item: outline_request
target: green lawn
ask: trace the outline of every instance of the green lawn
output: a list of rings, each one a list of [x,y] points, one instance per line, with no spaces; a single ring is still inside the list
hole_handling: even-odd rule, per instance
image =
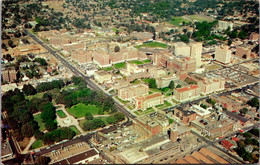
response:
[[[123,68],[125,68],[126,65],[125,62],[121,62],[121,63],[114,64],[114,68],[118,69]]]
[[[80,131],[75,127],[77,126],[70,126],[70,129],[76,133],[76,135],[80,134]]]
[[[43,93],[38,93],[34,95],[29,96],[25,96],[25,98],[30,100],[34,98],[42,98],[45,92],[41,92]]]
[[[63,118],[67,117],[65,113],[61,110],[57,110],[56,112],[59,116],[59,117]]]
[[[150,114],[156,111],[151,107],[147,109],[148,110],[143,111],[139,109],[139,110],[134,111],[135,114],[140,115],[145,115]]]
[[[127,109],[133,110],[134,108],[134,107],[130,105],[126,106],[129,108]]]
[[[103,69],[103,70],[108,71],[114,70],[113,69],[113,67],[106,67],[104,68]]]
[[[215,19],[212,18],[208,16],[198,15],[189,15],[188,17],[192,19],[194,19],[198,21],[199,22],[207,21],[210,22],[214,21]]]
[[[34,141],[35,142],[31,145],[30,149],[34,149],[39,148],[43,146],[43,141],[41,140],[38,140]]]
[[[75,117],[79,118],[84,117],[85,117],[86,112],[89,112],[93,114],[91,115],[95,115],[98,114],[98,113],[101,108],[96,106],[97,105],[87,105],[80,103],[76,105],[75,105],[70,108],[67,109],[69,113]]]
[[[138,60],[132,60],[134,61],[129,61],[129,63],[131,63],[139,65],[143,64],[143,62]]]
[[[129,101],[125,101],[121,99],[117,96],[115,98],[121,102],[121,103],[125,104],[131,102]]]
[[[43,131],[46,129],[45,126],[45,125],[42,121],[41,117],[41,113],[38,114],[33,116],[35,121],[39,123],[38,124],[40,128],[40,129],[38,130]]]
[[[170,23],[176,26],[181,26],[182,22],[185,21],[183,22],[188,23],[191,21],[182,17],[172,17],[172,21],[170,21]]]
[[[71,84],[69,85],[64,87],[60,90],[65,90],[77,88],[77,86],[73,84]]]
[[[149,59],[145,60],[144,59],[143,63],[150,63],[152,61]]]
[[[158,92],[161,93],[162,91],[158,89],[154,88],[150,88],[150,91],[154,92]]]
[[[140,80],[135,80],[129,83],[133,84],[137,84],[141,82]]]
[[[174,120],[171,118],[169,118],[169,124],[172,124]]]
[[[164,101],[164,104],[162,104],[155,106],[156,108],[160,109],[164,109],[170,106],[172,106],[172,104],[167,101]]]
[[[148,43],[143,43],[145,44],[135,46],[135,48],[140,49],[142,47],[156,47],[167,48],[168,46],[168,45],[163,43],[157,42],[150,42]]]

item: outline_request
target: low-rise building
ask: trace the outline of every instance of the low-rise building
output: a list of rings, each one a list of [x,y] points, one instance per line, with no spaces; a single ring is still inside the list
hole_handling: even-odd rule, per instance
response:
[[[227,30],[228,28],[229,26],[231,31],[233,30],[233,23],[232,22],[224,21],[220,21],[219,19],[218,24],[218,28],[221,30]]]
[[[13,67],[9,68],[2,68],[1,77],[2,75],[2,80],[6,82],[13,82],[17,79],[16,72],[15,68]]]
[[[149,93],[149,87],[147,85],[143,84],[138,84],[136,85],[132,85],[118,89],[118,97],[123,100],[129,100],[134,99],[134,98],[139,96],[146,95]]]
[[[195,112],[190,110],[184,110],[183,108],[179,107],[174,109],[174,113],[173,115],[177,117],[181,120],[181,122],[185,124],[188,124],[197,118],[195,117],[197,116]]]
[[[189,85],[191,86],[181,87],[183,88],[178,88],[174,90],[174,95],[176,100],[181,101],[190,99],[198,97],[200,94],[200,89],[198,85]]]
[[[95,80],[100,83],[104,83],[106,81],[110,81],[112,79],[112,75],[105,71],[104,70],[101,70],[96,72],[95,71],[94,76]]]
[[[147,108],[161,104],[162,104],[164,103],[164,99],[162,94],[158,93],[154,93],[156,94],[147,95],[147,96],[136,97],[135,100],[135,105],[136,109],[146,110]]]

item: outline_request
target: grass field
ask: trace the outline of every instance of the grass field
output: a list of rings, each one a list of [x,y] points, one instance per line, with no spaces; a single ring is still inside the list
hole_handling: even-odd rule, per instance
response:
[[[64,87],[60,90],[65,90],[77,88],[77,86],[72,84],[69,85]]]
[[[25,98],[30,100],[34,98],[42,98],[45,92],[41,92],[43,93],[38,93],[34,95],[29,96],[25,96]]]
[[[135,80],[129,83],[133,84],[137,84],[141,82],[140,80]]]
[[[189,15],[188,17],[192,19],[197,20],[199,22],[208,21],[206,22],[211,22],[215,20],[214,18],[204,15]]]
[[[110,71],[113,70],[113,67],[104,67],[106,68],[101,68],[106,71]]]
[[[135,114],[140,115],[145,115],[150,114],[156,111],[151,107],[146,110],[145,111],[139,110],[134,111]]]
[[[172,21],[170,21],[170,23],[176,26],[181,26],[181,25],[184,20],[185,23],[189,23],[190,21],[191,20],[181,17],[172,17]]]
[[[162,104],[155,106],[156,108],[160,109],[164,109],[170,106],[172,106],[172,104],[167,101],[164,101],[164,104]]]
[[[134,61],[129,61],[129,63],[137,64],[138,65],[143,64],[143,62],[138,60],[132,60]]]
[[[79,118],[84,117],[85,117],[86,112],[89,112],[93,114],[91,115],[95,115],[98,114],[98,113],[100,109],[100,108],[95,105],[87,105],[80,103],[76,105],[75,105],[70,108],[67,109],[69,113],[75,117]]]
[[[131,102],[129,101],[125,101],[121,99],[117,96],[115,98],[121,102],[121,103],[125,104]]]
[[[63,118],[67,117],[65,113],[61,110],[57,110],[56,112],[59,116],[59,117]]]
[[[34,149],[39,148],[43,146],[43,141],[41,140],[37,140],[31,145],[30,149]]]
[[[114,66],[116,69],[125,68],[126,65],[125,62],[120,63],[114,64]]]
[[[76,135],[80,134],[79,130],[75,127],[77,126],[70,126],[70,129],[76,133]]]
[[[38,114],[33,116],[35,121],[39,123],[38,124],[40,128],[40,129],[38,130],[43,131],[46,129],[45,126],[45,125],[42,121],[41,117],[41,113]]]
[[[167,48],[168,46],[168,45],[163,43],[157,42],[148,42],[150,43],[145,43],[141,45],[135,46],[135,48],[140,49],[142,47],[156,47]]]
[[[145,59],[147,60],[143,60],[143,63],[150,63],[152,61],[149,59]]]

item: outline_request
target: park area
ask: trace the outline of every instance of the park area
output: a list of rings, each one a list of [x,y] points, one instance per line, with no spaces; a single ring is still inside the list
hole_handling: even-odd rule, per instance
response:
[[[201,14],[197,14],[195,15],[191,15],[176,17],[172,17],[172,21],[168,22],[171,24],[177,26],[181,26],[184,21],[186,24],[190,22],[201,22],[205,21],[210,22],[214,21],[215,19],[209,16]]]
[[[156,111],[151,107],[149,108],[146,109],[148,110],[143,111],[139,109],[139,110],[134,111],[135,114],[139,116],[143,115],[147,115],[152,113]]]
[[[67,109],[68,112],[72,115],[77,118],[81,118],[86,116],[84,115],[88,112],[89,112],[93,115],[97,115],[98,113],[101,109],[102,108],[100,108],[95,105],[87,105],[80,103],[76,105],[75,105],[70,108]]]
[[[149,43],[145,43],[141,45],[135,46],[135,48],[140,49],[142,47],[156,47],[167,48],[168,46],[168,45],[163,43],[157,42],[147,42]]]
[[[67,117],[65,113],[61,110],[57,110],[56,112],[60,118],[64,118]]]
[[[148,63],[149,63],[152,61],[149,59],[141,61],[137,60],[129,61],[129,63],[140,65]]]
[[[39,127],[41,127],[39,129],[40,131],[44,131],[46,128],[45,129],[45,124],[42,122],[41,113],[39,113],[33,116],[35,121],[37,122]]]

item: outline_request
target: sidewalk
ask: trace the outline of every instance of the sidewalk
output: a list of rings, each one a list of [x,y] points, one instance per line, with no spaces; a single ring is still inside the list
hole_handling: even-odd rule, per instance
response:
[[[33,137],[35,136],[31,137],[29,144],[27,145],[25,149],[20,153],[25,154],[26,154],[30,148],[32,144],[36,141],[35,137]]]

